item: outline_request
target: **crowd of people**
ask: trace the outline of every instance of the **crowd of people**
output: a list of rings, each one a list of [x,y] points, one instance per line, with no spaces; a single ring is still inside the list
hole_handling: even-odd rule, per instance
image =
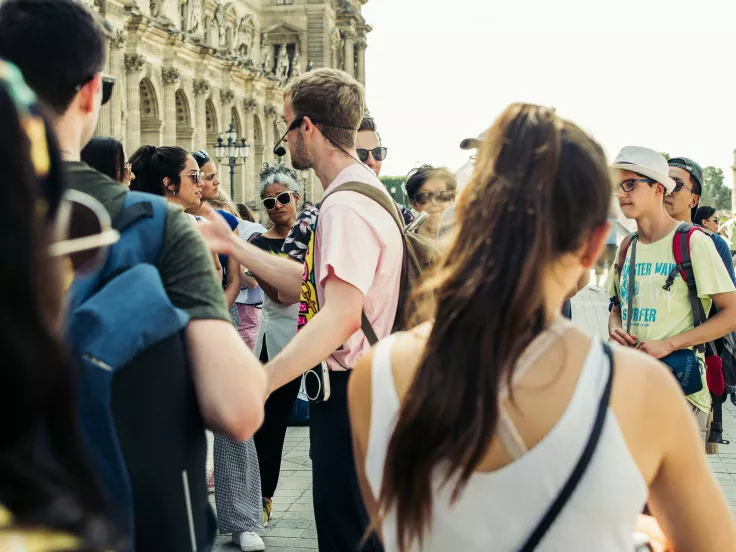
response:
[[[6,0],[0,7],[0,154],[16,188],[0,225],[5,239],[2,309],[6,366],[0,375],[0,550],[210,550],[218,530],[246,552],[266,549],[261,534],[272,515],[289,415],[301,389],[308,395],[314,512],[320,551],[549,550],[632,550],[647,540],[649,549],[708,552],[731,549],[736,541],[736,525],[706,461],[705,442],[722,442],[720,408],[729,386],[723,368],[725,340],[736,328],[734,256],[734,224],[719,225],[714,208],[700,205],[704,171],[689,157],[669,159],[646,147],[626,146],[610,166],[595,139],[547,107],[511,104],[478,141],[474,176],[462,191],[449,170],[424,164],[406,175],[407,207],[396,204],[378,178],[387,152],[374,119],[364,116],[365,94],[357,80],[335,69],[315,69],[288,83],[279,128],[294,169],[274,160],[260,170],[261,221],[221,190],[217,165],[205,150],[149,143],[128,156],[119,140],[93,136],[100,110],[116,82],[104,72],[107,32],[95,14],[74,0]],[[609,341],[591,336],[566,319],[570,298],[588,283],[592,269],[610,297]],[[313,169],[325,191],[319,204],[306,204],[296,170]],[[617,243],[613,197],[637,230]],[[206,430],[213,433],[214,472],[205,470]],[[208,488],[214,488],[217,517],[209,505]]]

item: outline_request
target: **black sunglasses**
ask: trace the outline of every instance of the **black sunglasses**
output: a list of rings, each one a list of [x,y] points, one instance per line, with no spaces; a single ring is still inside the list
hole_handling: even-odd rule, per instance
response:
[[[102,74],[102,98],[101,105],[105,105],[111,98],[116,79],[113,75]],[[83,86],[93,79],[96,75],[96,74],[86,79],[80,84],[76,85],[74,88],[75,92],[79,92]]]
[[[378,161],[382,161],[386,158],[387,152],[387,147],[377,147],[371,150],[359,148],[356,151],[361,162],[365,163],[367,161],[369,154],[372,154],[374,160]]]
[[[296,193],[292,191],[287,191],[279,193],[276,197],[269,197],[262,200],[262,203],[267,211],[275,209],[277,200],[283,206],[287,205],[291,203],[292,195]]]
[[[447,203],[453,201],[455,198],[455,193],[450,191],[441,191],[437,192],[419,192],[415,195],[414,200],[417,204],[423,205],[430,202],[434,199],[441,203]]]
[[[210,157],[206,151],[202,149],[192,153],[193,156],[203,160],[204,161],[210,160]]]

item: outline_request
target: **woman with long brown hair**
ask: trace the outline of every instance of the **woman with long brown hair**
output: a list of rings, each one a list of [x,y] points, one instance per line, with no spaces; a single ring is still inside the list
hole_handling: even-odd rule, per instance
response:
[[[473,179],[460,196],[457,209],[459,226],[446,256],[419,292],[431,301],[430,321],[381,342],[356,368],[350,382],[350,404],[355,450],[364,497],[388,552],[456,550],[474,551],[633,551],[634,527],[646,501],[676,550],[714,551],[731,548],[736,540],[735,524],[704,458],[699,438],[676,381],[660,363],[634,350],[609,347],[566,322],[559,314],[562,302],[599,256],[609,231],[607,216],[612,189],[604,154],[597,143],[576,126],[557,117],[552,109],[518,103],[507,108],[490,130],[480,150]]]

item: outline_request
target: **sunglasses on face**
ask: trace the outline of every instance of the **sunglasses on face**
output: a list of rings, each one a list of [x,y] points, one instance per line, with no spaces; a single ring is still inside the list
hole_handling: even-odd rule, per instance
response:
[[[299,127],[305,117],[297,116],[293,118],[291,123],[287,125],[287,120],[279,120],[276,124],[278,133],[285,136],[289,132]]]
[[[672,192],[672,193],[676,193],[681,191],[684,188],[690,191],[690,192],[694,191],[689,187],[684,184],[684,182],[677,180],[675,180],[675,187]]]
[[[113,229],[110,217],[103,205],[89,195],[73,190],[67,190],[64,194],[55,220],[53,232],[54,242],[49,247],[49,255],[53,257],[69,257],[75,273],[81,275],[90,273],[101,266],[105,260],[108,247],[118,241],[120,236],[118,232]]]
[[[291,191],[286,191],[281,193],[274,197],[269,197],[262,200],[262,203],[267,211],[270,211],[276,208],[276,200],[283,206],[287,205],[291,203],[292,195],[296,193]]]
[[[184,173],[180,174],[180,176],[186,176],[191,177],[195,184],[198,184],[204,180],[204,176],[202,172],[200,171],[192,171],[194,172]]]
[[[654,180],[645,178],[639,179],[627,179],[623,181],[619,184],[620,189],[626,192],[630,192],[634,190],[637,183],[647,183],[652,184],[656,182]]]
[[[448,191],[441,191],[437,192],[418,192],[413,200],[418,204],[423,205],[431,202],[435,200],[439,203],[447,203],[453,201],[455,198],[455,193]]]
[[[113,89],[116,81],[115,77],[111,75],[103,74],[102,77],[102,98],[101,105],[108,103],[111,98]],[[93,79],[97,75],[93,75],[87,79],[81,84],[74,87],[74,89],[77,93],[86,84]]]
[[[365,163],[367,160],[370,153],[376,161],[382,161],[386,158],[387,152],[387,147],[377,147],[371,150],[359,148],[356,151],[361,162]]]

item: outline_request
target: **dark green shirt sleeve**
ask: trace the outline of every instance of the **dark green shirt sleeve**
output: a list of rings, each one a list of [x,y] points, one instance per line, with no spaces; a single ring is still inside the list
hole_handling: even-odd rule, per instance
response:
[[[164,244],[158,267],[165,289],[174,306],[186,311],[194,319],[218,319],[231,322],[224,293],[216,272],[212,255],[209,251],[194,224],[179,207],[170,206],[168,210]]]

